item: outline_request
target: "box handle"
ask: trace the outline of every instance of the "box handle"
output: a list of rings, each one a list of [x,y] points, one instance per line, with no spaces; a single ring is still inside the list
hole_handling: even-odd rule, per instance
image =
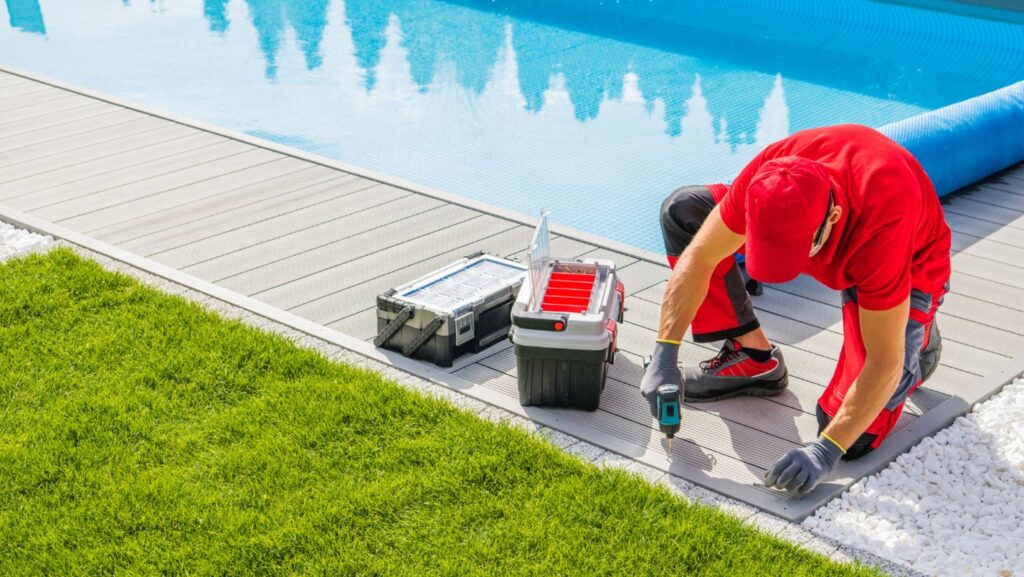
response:
[[[374,339],[373,343],[377,347],[381,347],[385,346],[404,324],[414,315],[414,307],[406,306],[398,313],[396,317],[389,322]]]
[[[440,316],[436,316],[403,348],[402,352],[405,356],[410,357],[430,338],[439,330],[444,323],[446,317]]]

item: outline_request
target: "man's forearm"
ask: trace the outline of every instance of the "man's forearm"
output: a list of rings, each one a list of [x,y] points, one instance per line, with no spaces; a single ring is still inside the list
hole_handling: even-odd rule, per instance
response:
[[[713,270],[695,260],[689,255],[689,251],[684,251],[670,276],[663,299],[658,337],[660,340],[681,341],[695,316],[708,291],[710,280]]]
[[[859,375],[847,393],[835,417],[824,430],[823,434],[848,449],[866,430],[882,410],[891,397],[902,375],[902,365],[894,363],[883,364],[874,362],[869,358],[865,363]]]

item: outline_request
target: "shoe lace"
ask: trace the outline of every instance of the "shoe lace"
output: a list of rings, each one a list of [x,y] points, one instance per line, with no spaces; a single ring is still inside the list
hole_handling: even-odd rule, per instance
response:
[[[737,357],[739,353],[735,351],[729,342],[726,343],[714,358],[700,362],[700,367],[704,370],[714,370]]]

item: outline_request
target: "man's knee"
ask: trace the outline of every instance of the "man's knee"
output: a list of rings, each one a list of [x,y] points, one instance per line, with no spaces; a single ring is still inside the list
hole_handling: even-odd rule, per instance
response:
[[[660,215],[663,231],[666,235],[672,233],[682,233],[692,236],[701,226],[715,204],[713,196],[706,185],[683,186],[672,192],[662,203]]]

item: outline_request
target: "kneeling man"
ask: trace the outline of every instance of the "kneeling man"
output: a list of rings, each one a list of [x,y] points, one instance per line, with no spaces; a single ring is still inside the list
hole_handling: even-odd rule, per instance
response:
[[[742,252],[750,278],[768,283],[785,283],[804,273],[841,293],[844,339],[835,371],[816,408],[820,436],[811,445],[788,452],[768,473],[765,484],[801,495],[813,490],[836,467],[840,458],[855,459],[878,447],[899,418],[906,399],[937,367],[941,340],[933,318],[949,285],[951,236],[932,182],[909,151],[871,128],[852,124],[801,131],[766,147],[741,172],[730,186],[717,184],[679,188],[662,203],[661,221],[669,264],[673,267],[663,300],[658,338],[640,388],[656,415],[656,389],[663,384],[681,384],[686,402],[704,402],[742,395],[775,396],[787,388],[788,375],[783,355],[759,326],[734,256]],[[677,363],[678,345],[689,327],[696,342],[726,341],[718,356],[681,371]]]

